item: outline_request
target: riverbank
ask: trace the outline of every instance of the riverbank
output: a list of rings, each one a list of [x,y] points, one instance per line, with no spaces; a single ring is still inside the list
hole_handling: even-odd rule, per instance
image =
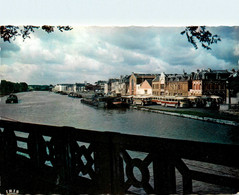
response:
[[[139,110],[157,113],[164,114],[181,117],[187,118],[204,121],[222,124],[234,126],[239,126],[239,116],[229,113],[221,112],[213,110],[191,109],[190,108],[186,109],[180,108],[176,109],[172,108],[167,108],[157,105],[151,105],[149,106],[132,106],[133,109],[137,109]]]

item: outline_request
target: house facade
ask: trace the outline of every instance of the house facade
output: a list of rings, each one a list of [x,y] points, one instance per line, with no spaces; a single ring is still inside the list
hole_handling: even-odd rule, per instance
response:
[[[152,87],[148,80],[143,81],[141,84],[136,85],[136,90],[137,88],[136,92],[136,95],[152,95]]]
[[[85,91],[85,83],[75,83],[73,87],[73,92],[81,92]]]
[[[115,96],[120,93],[121,89],[120,91],[120,83],[119,79],[116,79],[115,81],[111,83],[111,91],[110,91],[113,96]]]
[[[137,95],[142,92],[140,90],[139,92],[140,86],[140,84],[144,82],[146,79],[147,81],[150,85],[152,88],[152,82],[155,78],[158,75],[154,74],[142,74],[132,73],[129,79],[129,95]]]
[[[54,92],[67,92],[72,90],[73,92],[73,84],[57,84],[53,89]]]
[[[130,75],[126,75],[124,76],[120,76],[119,83],[119,91],[121,95],[128,95],[129,91],[129,81]]]
[[[106,84],[105,82],[104,89],[104,93],[108,95],[115,93],[119,92],[118,91],[119,79],[115,78],[110,78]]]
[[[197,72],[195,74],[194,71],[191,75],[192,79],[192,87],[189,92],[189,96],[203,96],[203,95],[207,96],[214,95],[222,97],[224,100],[226,97],[226,81],[228,77],[229,77],[231,73],[229,71],[225,70],[212,70],[210,69],[206,70],[202,69],[204,70],[197,70]]]
[[[232,73],[229,77],[226,82],[227,91],[226,96],[227,94],[226,103],[231,104],[239,104],[239,70],[232,69],[232,70],[231,74]]]
[[[172,96],[188,96],[189,90],[191,89],[192,83],[190,75],[189,75],[185,73],[183,74],[176,74],[168,75],[167,78],[166,86],[165,95]]]
[[[160,84],[159,88],[159,92],[160,96],[166,95],[165,94],[167,83],[167,78],[166,80],[167,76],[164,72],[160,75],[159,81],[160,81],[159,85]]]
[[[157,96],[161,95],[160,94],[160,76],[159,75],[155,77],[156,78],[152,80],[152,95]]]
[[[100,81],[95,82],[95,85],[99,86],[99,90],[102,92],[104,92],[105,84],[108,82],[106,81],[98,80]]]

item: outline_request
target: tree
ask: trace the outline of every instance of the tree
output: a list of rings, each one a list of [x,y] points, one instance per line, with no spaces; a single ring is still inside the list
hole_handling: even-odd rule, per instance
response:
[[[23,92],[28,91],[28,87],[27,83],[23,82],[18,83],[14,83],[9,81],[3,80],[1,80],[0,87],[0,94],[2,95],[6,95],[12,93]]]
[[[28,84],[25,82],[20,82],[21,87],[21,91],[28,91]]]
[[[182,35],[186,34],[189,43],[190,43],[196,48],[194,49],[198,49],[197,42],[195,39],[196,39],[201,43],[202,47],[208,50],[211,50],[211,47],[209,47],[211,44],[216,43],[219,41],[221,41],[220,37],[217,35],[212,35],[212,33],[207,30],[205,26],[187,26],[184,31],[181,32]]]
[[[40,28],[48,33],[54,32],[55,26],[44,25],[40,27],[41,26],[35,26],[29,25],[21,27],[17,26],[8,25],[6,26],[0,26],[0,30],[1,38],[4,40],[2,41],[6,41],[10,42],[11,40],[15,40],[17,36],[22,36],[23,40],[27,39],[25,38],[30,38],[30,34],[34,32],[35,32],[36,29],[40,29]],[[62,32],[64,31],[68,31],[73,29],[72,27],[68,26],[57,26],[57,29]]]

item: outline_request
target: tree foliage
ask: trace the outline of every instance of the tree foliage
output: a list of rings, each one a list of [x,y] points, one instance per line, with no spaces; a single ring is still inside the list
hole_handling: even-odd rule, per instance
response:
[[[207,30],[205,26],[187,26],[184,31],[181,32],[181,36],[182,35],[186,34],[186,36],[188,40],[188,42],[192,44],[196,50],[197,48],[198,50],[197,42],[201,43],[202,47],[208,50],[211,50],[211,48],[210,46],[214,43],[218,43],[216,42],[221,41],[220,37],[217,35],[212,35],[212,33]]]
[[[24,41],[26,38],[30,38],[30,34],[34,32],[35,32],[36,29],[41,29],[48,33],[54,32],[54,29],[57,28],[60,32],[72,30],[73,28],[69,26],[59,26],[55,27],[55,26],[44,25],[40,27],[41,26],[37,26],[29,25],[21,27],[17,26],[8,25],[6,26],[0,26],[0,31],[1,37],[5,43],[5,41],[11,42],[9,41],[14,40],[15,40],[17,36],[21,36],[23,39]]]
[[[2,95],[6,95],[12,93],[23,92],[28,91],[28,84],[24,82],[16,83],[4,80],[1,80],[0,87],[0,94]]]

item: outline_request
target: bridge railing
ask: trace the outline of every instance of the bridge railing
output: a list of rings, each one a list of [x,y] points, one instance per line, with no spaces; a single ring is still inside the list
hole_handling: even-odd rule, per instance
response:
[[[239,175],[232,176],[224,174],[217,174],[210,171],[196,170],[192,169],[186,162],[192,160],[198,164],[205,163],[224,166],[237,169],[239,168],[239,161],[237,157],[239,152],[239,145],[232,145],[189,141],[133,135],[129,135],[111,132],[101,132],[89,130],[77,129],[70,127],[61,127],[15,122],[0,120],[0,151],[1,157],[0,162],[1,164],[0,175],[5,178],[0,182],[6,189],[19,188],[28,192],[42,192],[43,188],[47,191],[53,192],[102,193],[115,193],[119,194],[130,193],[147,193],[160,194],[177,193],[178,183],[182,185],[182,193],[190,193],[194,192],[193,185],[193,181],[200,181],[212,184],[231,187],[235,190],[239,188]],[[178,182],[177,174],[181,174],[182,182]]]

